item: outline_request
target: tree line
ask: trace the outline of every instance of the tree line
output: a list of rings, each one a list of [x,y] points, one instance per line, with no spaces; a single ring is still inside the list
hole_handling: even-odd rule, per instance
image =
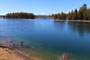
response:
[[[9,13],[2,17],[6,18],[10,18],[23,19],[34,19],[35,17],[36,16],[32,13],[19,12],[15,13]]]
[[[36,18],[51,18],[51,15],[36,15]]]
[[[63,12],[57,14],[53,14],[52,16],[54,19],[67,20],[90,20],[90,9],[89,7],[88,9],[86,4],[83,4],[82,8],[81,6],[79,10],[76,9],[71,11],[72,12],[67,13],[67,14]]]

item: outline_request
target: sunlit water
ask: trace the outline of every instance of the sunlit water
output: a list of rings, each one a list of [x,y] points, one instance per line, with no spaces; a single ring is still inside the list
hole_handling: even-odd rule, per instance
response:
[[[90,23],[85,23],[69,22],[57,22],[50,19],[41,19],[29,20],[25,20],[9,19],[0,19],[0,37],[1,39],[7,37],[12,38],[10,39],[14,39],[15,44],[15,48],[19,49],[26,53],[27,54],[32,57],[41,59],[42,60],[58,60],[60,56],[64,53],[68,53],[72,55],[71,56],[70,59],[73,60],[90,60]],[[22,48],[19,47],[19,43],[21,39],[22,40],[24,41],[24,47]]]

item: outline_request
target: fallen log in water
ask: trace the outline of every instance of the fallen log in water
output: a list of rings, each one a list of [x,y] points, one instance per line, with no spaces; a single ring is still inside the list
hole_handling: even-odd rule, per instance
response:
[[[0,47],[5,48],[14,49],[14,44],[15,43],[11,42],[4,40],[0,40]]]

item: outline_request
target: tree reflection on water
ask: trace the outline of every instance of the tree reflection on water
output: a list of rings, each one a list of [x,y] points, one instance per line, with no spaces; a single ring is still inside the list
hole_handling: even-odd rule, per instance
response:
[[[85,21],[85,23],[81,22],[68,22],[68,24],[69,28],[73,30],[74,32],[78,32],[80,35],[89,34],[90,32],[90,23],[86,23]]]

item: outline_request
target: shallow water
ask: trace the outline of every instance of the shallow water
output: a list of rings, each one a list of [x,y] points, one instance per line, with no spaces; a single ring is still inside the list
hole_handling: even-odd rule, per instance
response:
[[[58,60],[58,59],[63,53],[67,53],[71,54],[71,58],[69,59],[74,60],[90,60],[90,23],[86,23],[72,22],[66,22],[68,21],[61,22],[57,22],[50,19],[41,19],[29,20],[25,20],[9,19],[0,19],[0,33],[1,39],[6,37],[13,38],[17,49],[19,49],[23,51],[27,54],[37,59],[38,58],[42,59],[43,60]],[[19,47],[19,43],[21,39],[22,40],[24,41],[24,47],[22,48]]]

